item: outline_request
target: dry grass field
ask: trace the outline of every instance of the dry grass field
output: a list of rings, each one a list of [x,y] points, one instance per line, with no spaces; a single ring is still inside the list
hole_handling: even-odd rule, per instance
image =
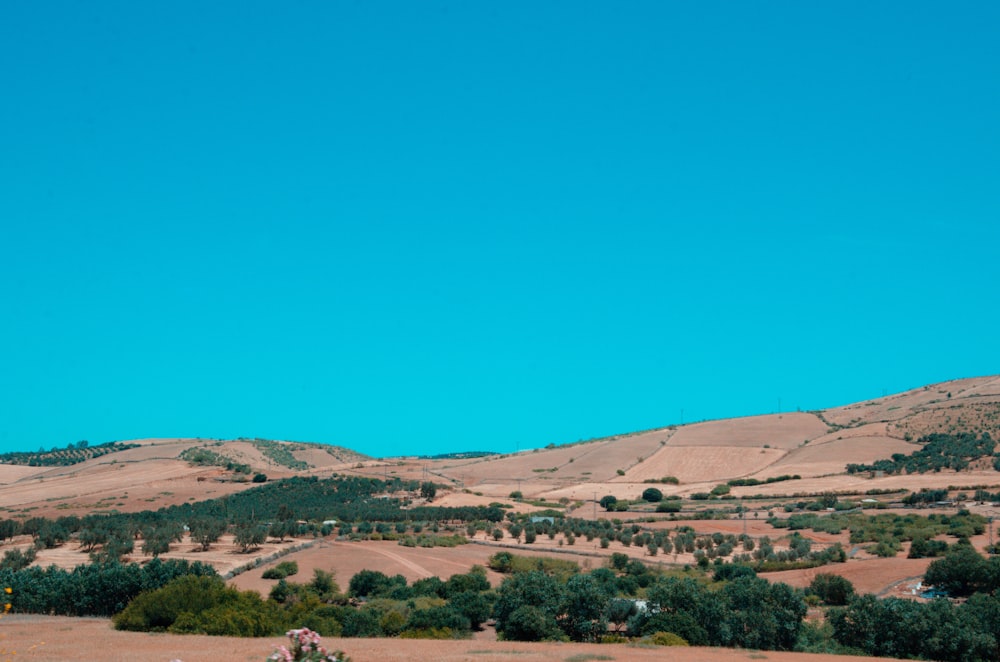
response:
[[[44,662],[98,658],[107,662],[167,662],[177,659],[187,662],[259,662],[285,641],[277,637],[254,639],[192,635],[150,634],[115,631],[108,619],[15,615],[4,620],[0,636],[0,654],[3,658]],[[355,662],[408,662],[412,660],[434,660],[440,662],[494,662],[501,659],[522,662],[546,661],[583,662],[590,660],[616,660],[622,662],[670,659],[675,662],[744,662],[767,659],[771,662],[842,662],[841,657],[769,651],[765,653],[736,649],[684,647],[643,647],[624,644],[534,643],[486,641],[476,639],[443,641],[388,639],[329,639],[323,641],[328,648],[344,650]]]

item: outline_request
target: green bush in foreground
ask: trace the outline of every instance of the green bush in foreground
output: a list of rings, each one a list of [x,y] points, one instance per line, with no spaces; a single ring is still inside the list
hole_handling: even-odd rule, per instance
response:
[[[258,593],[228,588],[220,577],[186,576],[175,580],[161,588],[140,594],[122,611],[113,617],[114,628],[121,630],[186,633],[249,637],[274,635],[283,631],[282,624],[275,619],[274,611],[268,609]]]

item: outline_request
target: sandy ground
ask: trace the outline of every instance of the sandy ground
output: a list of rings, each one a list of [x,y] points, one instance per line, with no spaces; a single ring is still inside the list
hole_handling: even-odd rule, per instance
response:
[[[13,615],[5,618],[0,626],[0,656],[9,659],[56,662],[68,660],[88,660],[98,658],[107,662],[166,662],[177,659],[187,662],[251,661],[259,662],[287,640],[280,638],[245,639],[191,635],[152,634],[115,631],[107,619]],[[323,642],[330,649],[342,649],[356,662],[406,662],[412,660],[434,660],[438,662],[513,660],[520,662],[546,660],[575,661],[594,660],[661,660],[668,658],[676,662],[742,662],[765,659],[774,662],[844,662],[845,657],[713,648],[659,647],[647,648],[622,644],[607,645],[559,643],[496,642],[473,640],[428,641],[395,639],[328,639]]]
[[[779,449],[751,448],[721,445],[709,446],[675,446],[671,444],[663,448],[650,458],[630,469],[624,476],[617,478],[614,482],[642,483],[648,479],[658,480],[666,475],[676,477],[683,483],[695,483],[707,481],[723,482],[727,479],[753,475],[782,459],[786,453]]]

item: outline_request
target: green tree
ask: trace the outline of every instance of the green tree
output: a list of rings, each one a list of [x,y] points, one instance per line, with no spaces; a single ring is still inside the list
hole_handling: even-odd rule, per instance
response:
[[[560,611],[564,615],[559,624],[572,641],[594,641],[607,631],[607,611],[611,598],[606,586],[590,575],[575,575],[568,580],[563,591],[563,598]]]
[[[727,625],[732,638],[728,645],[769,650],[792,650],[797,640],[799,631],[807,610],[806,605],[799,591],[783,583],[772,583],[758,577],[740,577],[726,584],[720,592],[727,602]]]
[[[989,564],[971,545],[958,544],[954,546],[943,558],[933,561],[928,567],[924,577],[925,582],[946,591],[953,597],[961,597],[970,595],[988,585],[990,579]]]
[[[490,586],[485,569],[481,566],[475,565],[468,573],[452,575],[444,584],[444,597],[451,599],[452,596],[462,593],[469,592],[481,592],[490,590]]]
[[[414,610],[410,615],[405,626],[406,630],[420,631],[425,630],[441,630],[446,629],[452,633],[468,633],[471,629],[471,623],[469,619],[456,609],[449,605]]]
[[[809,587],[807,592],[817,596],[827,605],[838,606],[846,605],[854,593],[854,588],[851,582],[841,576],[829,573],[819,573],[814,578]]]
[[[264,543],[266,539],[267,529],[264,525],[251,521],[238,522],[235,527],[234,534],[234,542],[244,553],[257,548]]]
[[[1,542],[14,537],[18,533],[19,527],[17,520],[4,519],[0,521],[0,542]]]
[[[522,605],[512,612],[504,622],[505,626],[501,635],[504,640],[528,641],[558,640],[562,635],[554,616],[543,608],[531,605]]]
[[[161,554],[169,552],[171,539],[167,533],[163,531],[153,530],[144,539],[142,549],[143,553],[148,556],[151,555],[155,558]]]
[[[389,577],[382,572],[365,569],[355,574],[350,580],[348,590],[350,596],[362,598],[377,595],[385,591],[389,586],[391,582]]]
[[[562,601],[562,587],[554,578],[540,571],[513,574],[504,580],[499,588],[493,611],[497,624],[497,632],[503,635],[505,639],[534,641],[556,637],[559,632],[556,620]]]
[[[641,496],[642,499],[648,502],[654,503],[655,502],[659,502],[663,500],[663,496],[662,491],[656,488],[651,487],[644,490]]]
[[[202,551],[208,551],[213,543],[217,542],[226,531],[227,526],[224,520],[212,518],[198,518],[190,521],[189,528],[191,540],[200,545]]]
[[[449,605],[468,620],[472,629],[477,630],[482,629],[482,624],[491,617],[492,605],[484,593],[473,591],[465,591],[452,596],[449,601]]]
[[[672,577],[658,580],[647,588],[647,599],[656,608],[639,613],[629,624],[629,630],[646,635],[660,631],[674,633],[696,646],[727,645],[730,638],[726,631],[724,603],[703,586],[689,578],[680,579]]]
[[[605,611],[605,617],[609,623],[614,624],[614,632],[621,632],[630,619],[638,614],[638,608],[636,602],[632,600],[620,598],[615,598],[609,601]]]

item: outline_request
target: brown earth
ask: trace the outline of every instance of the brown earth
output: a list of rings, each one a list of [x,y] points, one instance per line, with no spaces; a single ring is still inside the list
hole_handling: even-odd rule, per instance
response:
[[[10,659],[25,659],[42,662],[98,658],[107,662],[160,661],[206,662],[233,661],[259,662],[288,640],[277,637],[254,639],[192,635],[152,634],[116,631],[112,628],[109,619],[17,615],[4,618],[0,635],[0,655]],[[835,656],[776,652],[760,652],[737,649],[682,647],[641,647],[622,644],[537,643],[455,640],[441,641],[390,639],[349,639],[327,638],[322,641],[329,650],[342,649],[355,662],[407,662],[411,660],[435,660],[441,662],[472,662],[486,660],[548,661],[595,660],[663,660],[666,656],[675,662],[742,662],[765,659],[775,662],[842,662],[843,658]]]
[[[933,559],[879,558],[866,559],[802,570],[792,570],[768,573],[762,576],[773,582],[782,582],[800,588],[806,588],[818,574],[825,573],[839,575],[849,580],[854,586],[857,593],[873,593],[879,595],[894,595],[898,597],[913,597],[905,591],[907,586],[899,586],[897,591],[892,591],[898,584],[918,583]]]

